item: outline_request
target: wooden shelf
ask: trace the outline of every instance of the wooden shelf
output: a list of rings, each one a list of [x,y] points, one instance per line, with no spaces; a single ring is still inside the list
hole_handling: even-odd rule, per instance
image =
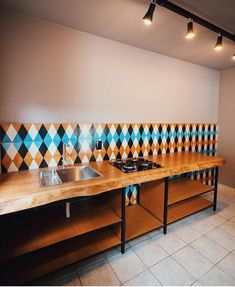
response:
[[[196,212],[207,208],[213,206],[213,202],[210,201],[199,196],[189,199],[187,199],[178,203],[171,205],[168,208],[168,223],[171,223],[187,216],[192,214]]]
[[[103,200],[95,200],[83,201],[71,205],[71,218],[65,218],[65,206],[49,207],[42,209],[33,210],[31,213],[25,213],[21,215],[11,216],[6,219],[3,229],[1,233],[0,262],[21,255],[28,253],[33,251],[71,238],[77,236],[120,222],[120,218],[112,209],[112,208],[102,201]]]
[[[185,179],[174,180],[169,182],[169,186],[168,205],[170,205],[192,197],[211,191],[215,188],[214,187],[203,184],[200,182],[196,180],[187,179],[183,178]]]
[[[120,240],[110,227],[100,230],[71,239],[62,242],[46,248],[41,249],[32,253],[22,256],[16,258],[4,263],[5,264],[0,265],[0,285],[18,285],[23,284],[41,276],[64,267],[85,258],[103,251],[107,249],[120,244]]]
[[[162,224],[159,220],[154,217],[146,210],[140,205],[136,204],[131,206],[126,207],[126,240],[129,240],[136,237],[153,230],[161,227],[163,225]],[[118,233],[120,237],[120,230]]]

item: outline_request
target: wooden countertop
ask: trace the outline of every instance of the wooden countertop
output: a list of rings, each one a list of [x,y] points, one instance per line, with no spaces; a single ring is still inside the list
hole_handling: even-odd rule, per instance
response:
[[[102,193],[107,191],[124,187],[129,185],[151,181],[170,176],[192,171],[200,170],[217,166],[220,166],[226,162],[223,158],[216,156],[209,156],[198,153],[184,152],[186,153],[180,153],[152,156],[145,157],[162,165],[162,168],[150,170],[131,173],[124,173],[118,169],[110,165],[108,161],[88,163],[88,165],[97,170],[102,176],[98,178],[89,180],[85,180],[78,182],[71,182],[51,187],[43,188],[39,187],[39,170],[34,170],[8,173],[0,175],[0,215],[6,214],[39,206],[58,201],[83,196],[90,196]]]

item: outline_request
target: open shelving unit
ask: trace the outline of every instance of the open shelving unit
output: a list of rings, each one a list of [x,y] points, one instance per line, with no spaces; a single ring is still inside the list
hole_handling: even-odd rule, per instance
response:
[[[71,205],[71,218],[65,218],[65,210],[64,206],[54,206],[41,210],[40,208],[17,216],[17,221],[15,216],[9,216],[6,221],[2,230],[2,234],[0,252],[1,253],[0,262],[18,256],[28,253],[71,238],[108,226],[121,222],[120,218],[104,201],[97,199],[99,200],[92,200],[79,202],[74,205]]]
[[[140,204],[136,204],[134,205],[126,206],[125,209],[125,231],[126,229],[125,240],[127,241],[146,233],[155,229],[159,228],[163,226],[162,222],[157,218],[154,216],[146,209]],[[120,195],[121,194],[114,191],[113,192],[109,192],[108,199],[108,204],[116,211],[119,216],[121,215]],[[120,236],[121,236],[120,231],[119,229],[116,233]]]
[[[169,185],[168,204],[169,205],[171,205],[181,201],[184,200],[195,197],[214,190],[214,187],[204,184],[196,180],[192,180],[187,178],[182,178],[184,179],[179,179],[171,181]]]
[[[182,179],[174,180],[169,183],[168,200],[167,222],[168,224],[190,215],[197,212],[210,207],[214,205],[212,201],[205,199],[201,195],[214,191],[214,187],[204,184],[196,180],[193,180],[186,178]]]
[[[140,196],[140,201],[145,208],[147,210],[163,224],[164,222],[164,208],[166,208],[167,220],[167,225],[175,221],[190,215],[201,210],[214,206],[214,202],[206,199],[202,197],[203,194],[208,193],[214,191],[214,187],[204,184],[196,180],[192,180],[188,178],[181,178],[174,180],[170,180],[168,186],[168,200],[166,205],[164,199],[164,180],[159,180],[154,182],[150,182],[145,184],[141,187]]]
[[[211,201],[198,196],[198,197],[187,199],[183,201],[181,201],[168,207],[168,216],[167,220],[168,224],[183,218],[210,207],[213,206],[213,202]]]
[[[120,239],[113,231],[111,228],[103,229],[97,231],[67,240],[61,242],[56,244],[16,258],[5,263],[4,265],[0,266],[0,279],[1,285],[19,285],[61,268],[93,255],[120,244]]]
[[[141,205],[138,204],[126,207],[126,239],[127,241],[148,232],[158,228],[162,227],[162,223],[156,218],[152,215],[144,208]]]
[[[66,219],[65,212],[65,205],[52,205],[47,207],[34,209],[30,211],[20,213],[6,216],[2,225],[1,233],[0,258],[0,285],[16,285],[24,283],[73,263],[80,260],[108,249],[121,243],[120,237],[117,233],[121,231],[121,219],[118,215],[106,202],[103,196],[80,201],[71,205],[71,217]]]
[[[111,191],[97,196],[84,199],[71,203],[70,218],[66,218],[64,203],[50,205],[14,214],[10,214],[0,218],[1,239],[0,244],[0,285],[15,285],[24,284],[39,277],[115,246],[121,245],[121,252],[125,251],[125,242],[155,229],[162,227],[165,234],[168,224],[202,210],[213,206],[215,211],[216,206],[217,184],[213,187],[191,179],[185,177],[168,181],[168,178],[144,183],[140,187],[136,205],[125,206],[125,191],[120,189]],[[213,193],[213,200],[205,199],[204,194]]]

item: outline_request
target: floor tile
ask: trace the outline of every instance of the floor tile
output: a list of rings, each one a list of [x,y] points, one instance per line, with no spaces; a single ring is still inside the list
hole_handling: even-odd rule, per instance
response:
[[[151,238],[155,238],[157,236],[161,234],[163,234],[162,228],[158,229],[157,229],[150,232],[148,234]]]
[[[71,265],[71,266],[63,268],[63,269],[56,271],[40,278],[32,282],[32,285],[40,286],[49,285],[61,285],[57,283],[61,281],[65,280],[64,279],[73,281],[72,280],[76,281],[76,279],[78,279],[77,281],[78,287],[80,282],[77,274],[76,269],[74,265]]]
[[[217,214],[220,216],[225,218],[226,219],[230,219],[234,217],[235,215],[235,210],[234,206],[229,206],[231,205],[225,204],[227,205],[226,207],[222,207],[221,209],[220,205],[221,203],[219,202],[218,204],[219,206],[217,210]]]
[[[191,224],[191,227],[198,231],[198,232],[202,234],[206,234],[207,233],[215,228],[216,227],[209,222],[208,223],[208,219],[203,219],[203,220]]]
[[[172,255],[175,260],[180,264],[188,271],[197,279],[207,272],[207,271],[213,267],[213,264],[207,259],[198,252],[191,247],[187,246]]]
[[[146,270],[138,275],[132,279],[128,281],[123,284],[125,286],[160,286],[161,284],[152,273],[148,270]]]
[[[162,234],[154,238],[155,241],[166,251],[170,254],[171,254],[182,248],[187,245],[187,243],[177,236],[175,233],[170,232],[165,235]]]
[[[52,285],[57,286],[81,286],[81,282],[79,278],[77,273],[74,273],[60,280],[57,281]]]
[[[121,251],[121,247],[119,246],[115,246],[117,247],[114,247],[110,249],[105,251],[104,253],[106,257],[111,256],[117,254],[119,254]],[[125,248],[126,250],[131,247],[129,245],[127,242],[125,245]]]
[[[83,269],[89,266],[94,264],[95,263],[100,261],[106,259],[105,254],[106,253],[100,253],[100,254],[92,256],[88,258],[78,262],[76,265],[76,268],[78,271]]]
[[[224,231],[225,231],[232,236],[235,237],[235,223],[230,221],[226,221],[226,222],[219,226],[218,228],[223,230]]]
[[[220,216],[215,212],[212,210],[207,210],[208,218],[208,222],[215,226],[216,227],[220,225],[226,221],[226,219]]]
[[[178,224],[171,229],[169,229],[169,233],[171,232],[175,232],[177,236],[178,236],[182,239],[187,243],[190,243],[195,240],[201,237],[203,235],[188,225],[186,224],[180,225],[182,224]]]
[[[193,247],[203,255],[206,257],[215,264],[217,263],[221,260],[227,255],[228,255],[229,251],[221,246],[217,243],[211,239],[207,237],[204,236],[200,238],[191,243],[192,248]]]
[[[132,248],[134,251],[138,256],[144,263],[147,267],[149,267],[159,262],[164,259],[168,256],[168,254],[165,250],[161,248],[159,244],[156,243],[153,239],[149,239],[134,246]]]
[[[234,286],[235,284],[235,280],[234,280],[229,276],[226,274],[221,270],[215,266],[204,275],[198,280],[200,284],[200,285],[207,286]]]
[[[104,285],[109,286],[116,285],[120,285],[120,283],[118,279],[107,260],[103,260],[101,261],[96,263],[83,269],[78,272],[82,285],[90,286],[99,285]]]
[[[160,282],[164,285],[178,286],[179,285],[183,286],[184,285],[188,285],[192,284],[195,280],[195,278],[189,273],[172,258],[168,256],[168,258],[164,260],[150,268],[151,272],[157,277]]]
[[[235,248],[235,241],[233,237],[225,231],[219,228],[217,228],[206,234],[206,236],[215,241],[223,247],[229,251],[233,251]]]
[[[195,281],[194,283],[189,286],[201,286],[201,283],[199,281]]]
[[[230,220],[235,223],[235,216],[230,219]]]
[[[235,252],[230,253],[228,256],[227,256],[220,262],[219,262],[217,266],[230,276],[234,278],[235,280]]]
[[[116,274],[121,282],[122,283],[126,282],[126,281],[131,279],[135,276],[147,269],[146,267],[130,247],[126,252],[125,254],[116,254],[112,256],[108,256],[107,258],[113,269]]]
[[[144,235],[137,237],[128,241],[129,246],[133,246],[142,242],[150,238],[149,234],[144,234]]]

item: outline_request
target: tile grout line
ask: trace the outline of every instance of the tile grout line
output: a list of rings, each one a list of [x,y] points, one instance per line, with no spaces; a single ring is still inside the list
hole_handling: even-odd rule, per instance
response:
[[[107,254],[104,254],[108,263],[109,264],[111,268],[118,280],[120,284],[119,286],[123,285],[122,284],[119,277],[118,276],[110,263],[107,256],[105,255]],[[115,255],[114,253],[112,256]]]

